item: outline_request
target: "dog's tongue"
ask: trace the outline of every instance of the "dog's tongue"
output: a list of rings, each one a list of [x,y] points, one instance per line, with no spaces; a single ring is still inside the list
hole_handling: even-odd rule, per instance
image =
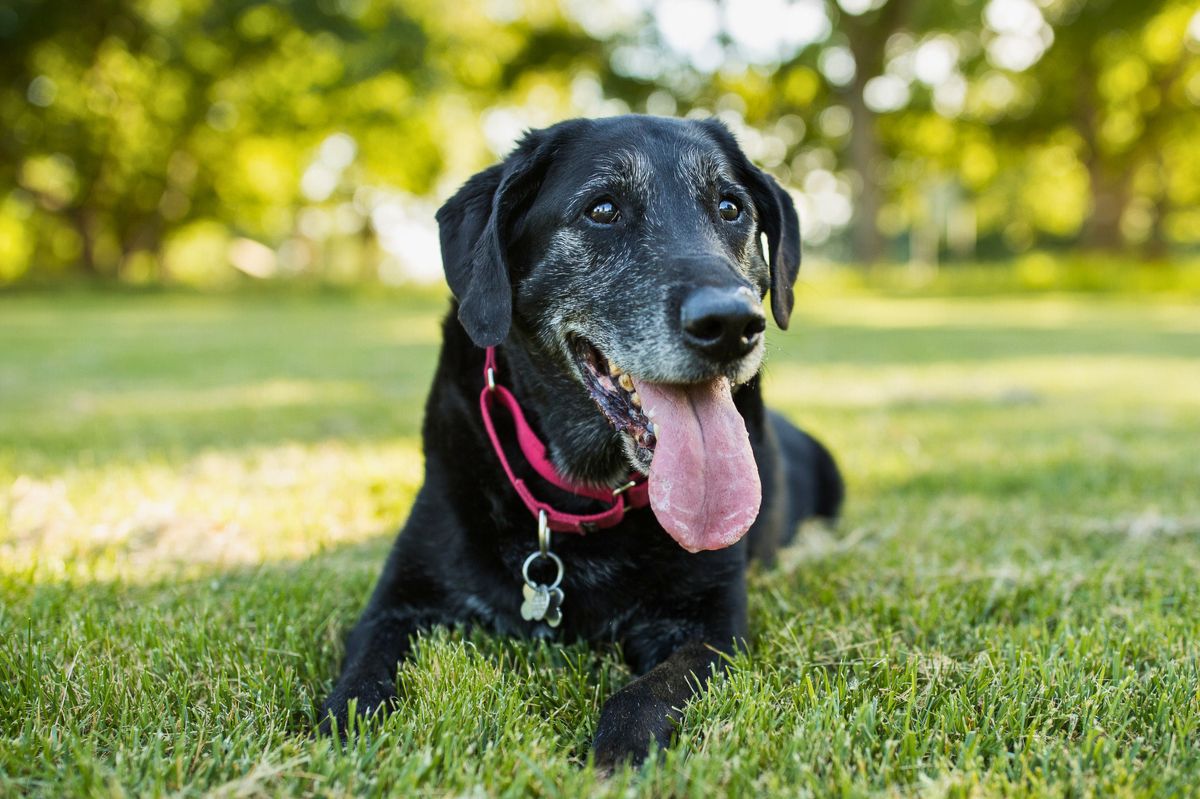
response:
[[[704,384],[684,386],[637,382],[636,389],[648,414],[652,416],[657,441],[649,474],[649,497],[654,514],[668,533],[685,549],[691,552],[724,548],[740,540],[758,515],[762,489],[744,421],[734,406],[729,381],[723,377]]]

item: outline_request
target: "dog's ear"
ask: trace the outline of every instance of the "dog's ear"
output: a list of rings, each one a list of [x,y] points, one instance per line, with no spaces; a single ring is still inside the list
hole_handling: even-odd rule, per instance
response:
[[[446,281],[459,304],[459,320],[474,343],[481,347],[498,345],[507,337],[512,321],[512,288],[507,260],[508,238],[518,213],[535,194],[547,159],[540,135],[531,132],[505,161],[472,177],[436,213]]]
[[[798,215],[790,195],[770,176],[751,165],[757,179],[750,181],[751,194],[759,214],[760,225],[768,240],[771,281],[771,309],[776,322],[781,329],[787,329],[794,302],[793,287],[796,281],[801,263],[800,231]]]
[[[750,163],[725,125],[718,120],[710,119],[702,123],[708,134],[714,138],[750,192],[755,206],[760,227],[767,237],[771,284],[771,309],[776,322],[781,329],[787,329],[793,305],[793,289],[801,264],[800,228],[798,215],[791,197],[773,178]]]

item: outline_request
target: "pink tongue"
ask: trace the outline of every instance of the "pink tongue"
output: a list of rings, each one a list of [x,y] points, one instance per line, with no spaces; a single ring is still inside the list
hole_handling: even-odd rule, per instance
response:
[[[683,548],[691,552],[724,548],[740,540],[758,515],[761,501],[760,480],[745,425],[733,403],[729,381],[722,377],[705,384],[685,386],[637,382],[635,387],[655,427],[656,444],[649,477],[649,498],[658,521]]]

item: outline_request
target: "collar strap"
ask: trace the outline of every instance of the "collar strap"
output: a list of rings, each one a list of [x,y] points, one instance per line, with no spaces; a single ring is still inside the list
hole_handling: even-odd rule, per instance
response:
[[[625,485],[614,490],[590,487],[567,480],[555,468],[548,457],[545,446],[528,423],[515,396],[496,380],[497,366],[495,347],[488,347],[486,351],[483,388],[480,397],[480,407],[485,428],[495,451],[512,485],[535,519],[544,511],[550,529],[557,532],[585,533],[618,525],[623,519],[626,509],[637,509],[649,504],[648,484],[644,476],[634,473]],[[594,514],[579,515],[557,510],[534,496],[525,482],[516,476],[503,449],[492,418],[493,409],[497,403],[507,409],[515,426],[519,447],[531,467],[546,481],[567,492],[611,504],[608,509]]]

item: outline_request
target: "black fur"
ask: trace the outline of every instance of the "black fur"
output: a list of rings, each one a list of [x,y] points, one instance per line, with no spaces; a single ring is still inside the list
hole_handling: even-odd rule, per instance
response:
[[[677,344],[681,294],[694,285],[748,287],[761,299],[770,288],[776,320],[786,326],[799,259],[799,225],[791,201],[772,179],[750,165],[722,125],[632,116],[598,121],[577,120],[529,134],[509,160],[474,177],[438,212],[446,274],[456,299],[443,327],[444,344],[425,411],[426,478],[364,614],[350,635],[342,673],[321,711],[323,730],[346,728],[351,699],[367,714],[394,701],[396,670],[418,633],[434,625],[478,625],[503,634],[619,643],[638,678],[611,697],[602,709],[593,748],[601,766],[644,759],[651,741],[667,746],[682,707],[746,636],[746,567],[749,556],[769,560],[805,518],[837,516],[844,491],[834,459],[819,443],[764,407],[757,370],[761,352],[733,363],[712,363]],[[634,374],[663,382],[693,382],[727,374],[737,386],[733,399],[747,426],[764,491],[760,515],[743,541],[727,549],[689,554],[664,532],[649,508],[631,511],[619,526],[585,535],[555,534],[552,547],[565,562],[563,624],[556,629],[521,620],[521,564],[536,547],[536,522],[515,493],[492,449],[479,415],[485,345],[499,344],[499,379],[515,393],[561,472],[594,484],[617,485],[632,468],[628,449],[585,390],[564,340],[582,334]],[[501,414],[499,422],[510,460],[538,497],[569,512],[595,512],[604,506],[544,483],[525,463]],[[579,217],[592,200],[579,187],[596,184],[594,197],[611,197],[623,209],[620,224],[598,226]],[[750,200],[749,216],[727,224],[710,212],[719,194]],[[771,264],[763,262],[758,231],[767,233]]]

